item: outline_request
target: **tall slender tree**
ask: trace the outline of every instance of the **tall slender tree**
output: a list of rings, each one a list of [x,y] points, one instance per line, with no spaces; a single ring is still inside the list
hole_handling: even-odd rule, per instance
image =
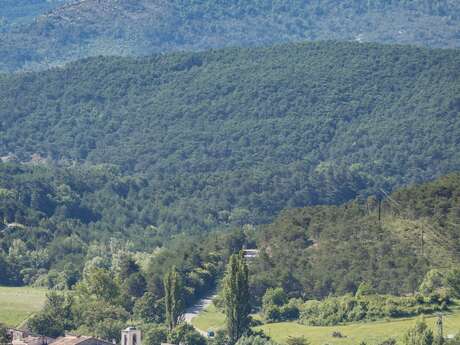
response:
[[[236,343],[240,337],[248,332],[250,324],[250,319],[249,315],[251,310],[250,303],[249,285],[248,278],[248,268],[242,251],[238,254],[231,255],[227,269],[226,275],[224,279],[224,294],[226,321],[229,338],[231,344]]]
[[[180,321],[184,311],[183,290],[183,286],[181,278],[179,274],[175,268],[174,268],[164,276],[164,280],[165,300],[166,318],[166,322],[169,329],[171,331],[177,326]]]

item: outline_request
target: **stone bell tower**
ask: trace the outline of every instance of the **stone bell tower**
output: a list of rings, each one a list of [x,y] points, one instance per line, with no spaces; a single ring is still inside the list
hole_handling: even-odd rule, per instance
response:
[[[137,329],[134,327],[129,327],[124,330],[122,330],[121,335],[121,345],[141,345],[141,331]]]

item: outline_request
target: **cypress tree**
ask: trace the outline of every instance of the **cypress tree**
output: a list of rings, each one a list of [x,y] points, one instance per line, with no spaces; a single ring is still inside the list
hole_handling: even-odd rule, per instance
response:
[[[165,302],[166,315],[166,319],[167,325],[170,331],[174,329],[180,321],[181,318],[184,311],[184,305],[182,295],[182,289],[183,291],[182,282],[180,276],[174,267],[173,270],[166,274],[164,278]]]
[[[228,334],[231,344],[236,343],[240,337],[244,335],[249,330],[250,320],[249,314],[251,310],[250,303],[249,285],[248,278],[248,268],[244,258],[243,252],[231,256],[227,269],[226,275],[224,279],[224,294],[226,321]]]

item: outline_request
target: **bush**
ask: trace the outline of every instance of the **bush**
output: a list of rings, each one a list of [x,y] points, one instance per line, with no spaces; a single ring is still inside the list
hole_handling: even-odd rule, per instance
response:
[[[265,320],[269,322],[277,322],[282,321],[293,320],[298,319],[300,314],[299,307],[303,301],[294,299],[288,300],[287,296],[282,288],[277,288],[273,289],[269,288],[266,292],[262,300],[262,310]]]
[[[350,295],[346,295],[341,297],[330,297],[322,301],[306,301],[300,308],[300,322],[307,325],[322,326],[336,325],[341,323],[365,320],[374,320],[386,318],[403,317],[414,316],[422,314],[428,314],[448,308],[448,304],[449,298],[442,294],[438,294],[428,299],[421,299],[420,296],[402,297],[379,295],[362,295],[358,298]]]
[[[433,269],[428,271],[425,276],[419,288],[419,292],[426,296],[435,293],[440,289],[446,286],[446,272],[442,270],[437,269]]]
[[[306,339],[308,338],[302,337],[289,337],[286,342],[287,344],[288,345],[308,345],[311,343]]]
[[[337,338],[345,338],[345,337],[342,333],[338,331],[334,331],[332,334],[332,337]]]
[[[268,288],[262,300],[263,306],[282,306],[288,302],[288,299],[286,294],[282,288],[274,288],[276,289]]]
[[[423,319],[421,320],[417,320],[415,326],[407,331],[404,337],[404,345],[432,345],[434,339],[433,332],[429,328]]]
[[[448,288],[449,288],[452,295],[457,298],[460,298],[460,270],[459,268],[455,268],[448,273],[446,277],[446,281]]]
[[[269,339],[260,335],[253,335],[249,336],[244,336],[240,338],[236,344],[237,345],[276,345],[276,343],[275,343]]]
[[[0,323],[0,344],[5,344],[10,343],[11,339],[7,331],[7,329],[4,325]]]
[[[388,338],[390,339],[387,339],[377,345],[395,345],[397,344],[396,339],[392,338]]]
[[[169,336],[168,341],[173,344],[194,345],[207,345],[206,339],[197,332],[191,325],[187,324],[181,324],[172,331]]]
[[[168,332],[166,327],[162,325],[150,325],[144,327],[144,333],[142,343],[145,345],[161,345],[161,344],[166,342],[167,340],[167,336]]]

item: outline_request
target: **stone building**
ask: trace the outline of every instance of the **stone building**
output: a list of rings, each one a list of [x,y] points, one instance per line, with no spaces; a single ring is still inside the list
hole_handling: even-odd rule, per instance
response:
[[[55,339],[53,338],[39,335],[35,335],[26,330],[12,329],[8,329],[8,332],[11,338],[12,345],[48,345],[52,343]]]
[[[121,345],[141,345],[141,331],[137,329],[134,327],[129,327],[127,328],[121,332]]]
[[[35,335],[26,330],[8,329],[8,332],[12,340],[10,345],[114,345],[116,341],[111,342],[90,336],[86,336],[68,335],[56,338],[57,339],[39,335]],[[129,327],[121,332],[121,345],[141,345],[141,331],[133,327]]]

